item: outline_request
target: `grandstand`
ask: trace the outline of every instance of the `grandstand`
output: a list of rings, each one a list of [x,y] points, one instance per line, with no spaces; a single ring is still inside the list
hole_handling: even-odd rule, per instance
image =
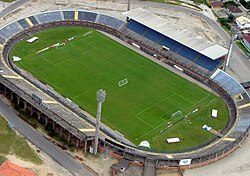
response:
[[[120,27],[125,23],[115,18],[113,18],[107,15],[100,14],[97,20],[98,23],[106,25],[116,29],[120,28]]]
[[[62,20],[61,17],[59,10],[58,12],[52,12],[51,14],[51,12],[40,14],[37,15],[37,19],[38,18],[40,24],[47,23],[51,22],[58,21]]]
[[[99,27],[103,25],[103,30],[109,28],[120,30],[130,37],[140,41],[154,50],[174,58],[176,63],[185,63],[189,69],[196,68],[202,71],[206,71],[210,74],[214,72],[210,78],[205,83],[204,79],[197,79],[215,91],[221,96],[227,104],[231,119],[228,123],[227,128],[222,132],[225,136],[206,146],[191,152],[168,153],[146,152],[119,140],[115,134],[111,133],[109,128],[103,125],[102,131],[111,138],[101,139],[100,145],[107,146],[111,146],[113,153],[128,159],[145,164],[150,156],[154,156],[153,166],[160,168],[179,167],[179,160],[186,158],[192,158],[191,167],[204,165],[222,158],[237,148],[247,135],[249,130],[250,99],[248,94],[240,84],[229,75],[221,70],[213,71],[217,69],[223,61],[223,56],[227,53],[225,49],[211,42],[201,42],[205,40],[195,37],[197,42],[184,41],[180,38],[177,38],[151,26],[145,21],[140,21],[144,24],[140,23],[137,18],[131,16],[127,13],[131,20],[127,23],[106,15],[84,11],[73,11],[67,10],[59,12],[55,11],[38,14],[19,20],[7,25],[0,29],[0,44],[5,44],[3,54],[4,58],[8,64],[8,55],[10,47],[18,40],[20,36],[15,36],[24,29],[44,23],[52,22],[51,24],[40,25],[41,29],[49,27],[54,27],[53,23],[59,20],[68,20],[67,25],[79,25],[81,21],[83,26],[88,22],[95,23],[92,27]],[[19,74],[26,79],[33,81],[29,81],[44,92],[38,90],[22,79],[13,79],[16,75],[3,65],[4,74],[0,76],[1,86],[5,94],[9,88],[10,96],[14,94],[22,100],[29,103],[33,112],[33,106],[44,115],[40,117],[48,121],[56,122],[58,129],[64,129],[65,133],[69,136],[68,140],[84,141],[88,137],[93,137],[92,132],[80,131],[81,128],[91,128],[91,120],[78,108],[69,104],[63,97],[50,90],[38,80],[32,80],[32,76],[25,74],[17,68],[9,67],[15,70]],[[46,93],[64,105],[60,106],[57,104],[50,104],[49,109],[44,107],[45,103],[39,104],[31,99],[31,92],[42,98],[47,98]],[[171,51],[161,51],[162,45],[168,47]],[[55,24],[64,26],[66,23],[58,22]],[[142,10],[138,12],[143,11],[142,15],[149,14]],[[212,53],[211,51],[218,49],[218,52]],[[150,21],[151,17],[149,15],[146,20]],[[236,99],[239,95],[243,98]],[[30,33],[31,31],[36,28],[30,28]],[[156,27],[160,25],[166,26],[159,23]],[[157,19],[163,20],[159,16]],[[50,19],[46,18],[50,15]],[[187,39],[185,36],[179,35]],[[83,121],[79,117],[84,119]],[[179,33],[179,31],[174,32]]]
[[[15,22],[7,26],[5,26],[5,27],[1,29],[0,34],[1,37],[7,39],[18,33],[22,31],[22,27],[18,24],[20,23]]]
[[[127,24],[123,27],[122,31],[129,37],[136,40],[137,42],[142,43],[156,51],[164,54],[166,51],[162,51],[163,46],[171,49],[167,52],[174,57],[174,59],[179,61],[183,66],[188,67],[193,67],[198,68],[201,72],[206,71],[210,74],[222,65],[223,59],[227,53],[227,49],[224,48],[195,34],[194,34],[187,30],[179,30],[178,26],[168,23],[164,19],[145,10],[141,8],[139,8],[123,13],[123,14],[130,18]]]
[[[79,10],[78,15],[79,20],[86,21],[95,22],[95,21],[97,14],[92,12],[80,11]]]
[[[74,13],[76,12],[72,11],[63,11],[64,19],[67,20],[74,20]]]

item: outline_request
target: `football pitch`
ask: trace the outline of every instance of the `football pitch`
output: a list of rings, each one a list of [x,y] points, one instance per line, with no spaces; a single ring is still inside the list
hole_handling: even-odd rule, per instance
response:
[[[205,124],[216,130],[222,130],[225,126],[228,118],[228,114],[226,106],[221,98],[192,83],[135,52],[98,32],[87,28],[75,27],[62,27],[42,31],[20,41],[13,48],[10,56],[16,56],[21,58],[21,61],[15,62],[21,68],[33,74],[33,76],[47,83],[63,96],[69,98],[90,114],[95,116],[97,104],[96,101],[96,91],[99,89],[105,89],[107,93],[106,100],[103,104],[102,118],[102,122],[121,133],[132,142],[137,145],[144,140],[148,140],[153,150],[158,150],[171,151],[184,149],[200,145],[215,136],[201,128]],[[180,110],[184,118],[161,133],[161,131],[173,122],[172,114]],[[165,139],[179,137],[182,142],[173,144],[167,144]],[[50,48],[37,54],[38,51],[55,44],[65,42],[64,45]],[[26,40],[34,36],[38,36],[38,41],[31,43],[27,43]],[[211,114],[212,109],[218,109],[218,118],[212,118]],[[66,39],[75,38],[66,42]],[[199,110],[194,113],[190,113],[197,109]]]

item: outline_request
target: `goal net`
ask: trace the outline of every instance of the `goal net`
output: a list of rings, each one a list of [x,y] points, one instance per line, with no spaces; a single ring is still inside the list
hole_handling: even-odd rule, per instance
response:
[[[171,120],[174,122],[176,122],[183,119],[184,118],[183,114],[181,110],[179,110],[177,111],[171,115]]]
[[[128,79],[126,78],[122,80],[121,79],[118,83],[118,86],[121,87],[127,84],[128,84]]]
[[[167,123],[167,126],[159,132],[162,133],[163,132],[174,125],[180,121],[184,118],[184,116],[181,110],[179,110],[177,111],[171,115],[171,117]]]

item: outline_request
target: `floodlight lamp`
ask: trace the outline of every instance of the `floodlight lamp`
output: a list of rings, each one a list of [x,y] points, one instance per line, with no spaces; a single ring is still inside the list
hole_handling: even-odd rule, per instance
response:
[[[105,100],[106,94],[105,90],[101,89],[99,90],[98,90],[96,94],[96,98],[98,102],[104,102]]]

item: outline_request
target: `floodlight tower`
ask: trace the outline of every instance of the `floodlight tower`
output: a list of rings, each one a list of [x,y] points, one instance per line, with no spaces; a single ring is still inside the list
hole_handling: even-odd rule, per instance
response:
[[[234,42],[234,37],[236,36],[232,33],[229,47],[228,54],[227,54],[225,63],[224,68],[224,72],[226,69],[229,65],[229,64],[232,54]]]
[[[105,90],[102,89],[98,90],[96,94],[97,106],[96,122],[95,136],[94,151],[95,156],[97,153],[98,146],[99,132],[100,124],[101,114],[101,110],[102,104],[105,100],[106,94]]]
[[[226,71],[226,69],[229,65],[230,60],[232,56],[232,53],[234,44],[234,40],[236,36],[236,30],[234,26],[231,26],[230,30],[231,34],[231,38],[228,52],[226,58],[224,65],[224,71]]]
[[[130,0],[128,0],[127,11],[131,10],[130,9]],[[126,19],[127,23],[129,21],[129,17],[127,17]]]

